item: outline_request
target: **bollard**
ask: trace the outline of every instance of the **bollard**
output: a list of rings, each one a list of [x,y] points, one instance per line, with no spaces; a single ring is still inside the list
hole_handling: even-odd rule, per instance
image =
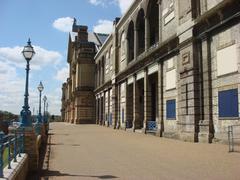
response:
[[[11,138],[12,137],[8,136],[8,169],[11,169]]]
[[[1,130],[0,135],[0,178],[3,178],[3,138],[4,134]]]
[[[17,143],[16,145],[17,139],[17,134],[15,129],[14,132],[14,162],[17,162],[16,155],[17,157],[17,149],[16,151],[17,147]]]

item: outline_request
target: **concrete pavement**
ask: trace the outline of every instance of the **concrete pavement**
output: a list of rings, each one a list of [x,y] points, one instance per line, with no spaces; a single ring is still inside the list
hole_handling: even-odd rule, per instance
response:
[[[75,125],[63,123],[51,123],[50,128],[50,141],[48,146],[49,152],[49,165],[45,165],[42,175],[43,179],[78,179],[82,180],[95,179],[111,179],[142,180],[201,180],[205,179],[214,180],[240,180],[240,153],[228,153],[228,145],[212,144],[190,143],[147,135],[122,131],[95,125]]]

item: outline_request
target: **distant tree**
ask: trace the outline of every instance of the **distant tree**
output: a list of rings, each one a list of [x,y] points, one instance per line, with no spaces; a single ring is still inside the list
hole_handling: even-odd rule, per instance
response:
[[[18,119],[18,115],[16,115],[10,112],[6,111],[4,111],[0,110],[0,121],[4,121],[2,120],[8,121]]]

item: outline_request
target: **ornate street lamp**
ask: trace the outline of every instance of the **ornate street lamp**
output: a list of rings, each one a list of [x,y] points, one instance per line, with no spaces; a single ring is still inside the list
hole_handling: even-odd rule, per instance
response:
[[[33,57],[35,53],[34,49],[31,44],[30,37],[29,39],[26,46],[24,46],[22,53],[24,57],[27,62],[26,69],[26,82],[25,87],[24,102],[24,106],[21,108],[23,108],[20,114],[20,126],[25,127],[27,127],[32,126],[31,115],[31,111],[29,109],[28,97],[29,95],[28,91],[29,75],[30,65],[29,63],[32,58]]]
[[[44,123],[48,123],[46,121],[46,103],[47,99],[46,94],[43,98],[44,105],[44,109],[43,120]]]
[[[42,123],[41,107],[41,100],[42,92],[44,88],[42,83],[40,80],[40,83],[37,88],[38,88],[39,92],[39,112],[37,120],[38,125],[40,123]]]

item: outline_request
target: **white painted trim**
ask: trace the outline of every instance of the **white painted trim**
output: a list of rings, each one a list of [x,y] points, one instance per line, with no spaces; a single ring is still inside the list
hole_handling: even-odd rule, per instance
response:
[[[144,78],[144,71],[143,70],[138,73],[137,74],[136,80],[140,80],[140,79]]]
[[[148,75],[150,75],[158,71],[158,63],[155,63],[151,65],[148,67]]]

